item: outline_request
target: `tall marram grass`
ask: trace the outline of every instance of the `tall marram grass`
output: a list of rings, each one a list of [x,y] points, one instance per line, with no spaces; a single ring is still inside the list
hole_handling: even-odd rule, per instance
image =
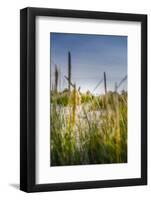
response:
[[[63,94],[51,93],[51,132],[50,137],[51,165],[52,166],[78,165],[85,164],[100,164],[119,163],[123,163],[127,162],[127,92],[121,94],[114,92],[110,92],[105,95],[98,96],[94,96],[90,94],[86,96],[81,94],[81,101],[82,102],[78,103],[75,89],[73,90],[70,95],[67,92]]]

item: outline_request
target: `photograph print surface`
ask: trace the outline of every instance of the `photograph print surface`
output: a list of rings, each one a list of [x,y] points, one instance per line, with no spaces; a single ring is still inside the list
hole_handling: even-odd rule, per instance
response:
[[[69,33],[50,33],[50,166],[60,166],[81,165],[100,164],[127,163],[127,137],[128,139],[127,126],[128,122],[127,115],[128,108],[127,103],[128,92],[127,87],[127,36],[105,35],[79,34]]]

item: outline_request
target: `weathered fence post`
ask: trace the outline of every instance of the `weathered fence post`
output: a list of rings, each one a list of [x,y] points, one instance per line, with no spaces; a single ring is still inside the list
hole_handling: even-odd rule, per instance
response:
[[[107,94],[107,90],[106,77],[106,73],[104,71],[104,84],[105,94]]]
[[[59,76],[58,72],[57,65],[55,65],[55,92],[59,91],[58,90],[58,74]]]
[[[71,54],[72,53],[68,52],[68,81],[69,79],[68,84],[68,89],[70,93],[71,88],[70,90],[71,78]]]

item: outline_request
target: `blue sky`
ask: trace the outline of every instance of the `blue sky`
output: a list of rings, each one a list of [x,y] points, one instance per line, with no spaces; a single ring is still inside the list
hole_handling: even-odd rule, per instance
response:
[[[59,89],[62,90],[67,87],[67,82],[64,77],[64,76],[68,74],[68,51],[72,52],[71,53],[72,75],[72,82],[76,83],[77,87],[81,86],[81,91],[85,92],[88,90],[96,94],[104,93],[104,88],[102,83],[94,92],[94,89],[97,84],[103,77],[103,72],[106,72],[107,80],[107,89],[113,91],[115,87],[115,82],[119,83],[124,76],[127,75],[127,36],[98,35],[82,34],[58,33],[50,33],[50,54],[51,76],[51,81],[54,82],[54,65],[56,64],[60,71],[61,77],[59,81]],[[127,81],[125,81],[118,90],[127,89]]]

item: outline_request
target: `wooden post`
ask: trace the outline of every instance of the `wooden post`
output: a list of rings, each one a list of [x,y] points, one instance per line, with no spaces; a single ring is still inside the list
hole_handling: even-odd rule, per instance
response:
[[[55,65],[55,92],[59,91],[58,90],[58,74],[59,76],[58,72],[57,65]]]
[[[68,89],[70,93],[71,87],[70,89],[71,77],[71,54],[72,53],[68,52],[68,81],[69,79],[68,84]]]
[[[104,71],[104,84],[105,94],[107,94],[107,90],[106,77],[106,73]]]

